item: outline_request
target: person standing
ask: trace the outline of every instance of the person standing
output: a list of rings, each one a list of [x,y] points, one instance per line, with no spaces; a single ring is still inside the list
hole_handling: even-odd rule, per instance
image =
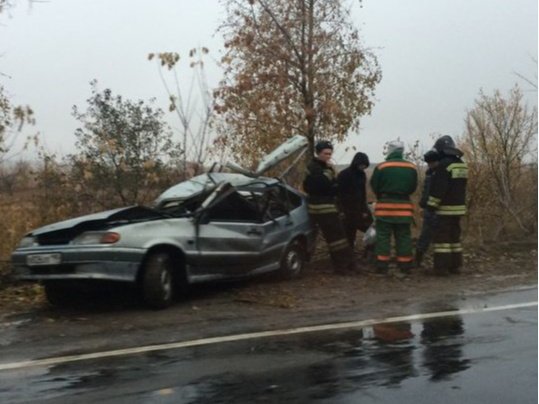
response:
[[[437,228],[433,235],[434,265],[433,271],[435,275],[445,276],[449,273],[459,273],[462,265],[462,246],[460,240],[461,233],[460,218],[466,214],[466,189],[468,173],[467,165],[462,160],[463,153],[457,148],[452,138],[446,135],[439,138],[434,144],[434,148],[439,154],[441,158],[431,180],[429,195],[427,202],[427,209],[436,214],[438,219]]]
[[[373,219],[367,203],[366,182],[366,177],[365,170],[370,164],[368,156],[364,153],[358,151],[353,158],[350,166],[340,172],[337,177],[338,187],[338,198],[340,206],[344,215],[344,225],[346,236],[350,245],[353,249],[355,245],[357,229],[365,233],[372,223]]]
[[[315,146],[316,155],[307,166],[303,187],[307,194],[308,212],[315,225],[320,229],[327,244],[334,269],[338,274],[356,270],[353,252],[347,241],[339,215],[337,207],[337,185],[335,169],[330,162],[333,152],[333,145],[327,141],[319,141]]]
[[[377,271],[381,273],[387,273],[391,257],[391,240],[393,235],[395,239],[397,264],[402,274],[409,274],[413,264],[413,250],[411,236],[411,224],[413,220],[413,205],[409,197],[417,188],[417,173],[416,166],[403,158],[404,144],[399,140],[389,142],[387,149],[387,155],[386,160],[376,166],[370,181],[371,187],[377,198],[374,213],[376,221],[376,244],[375,248]]]
[[[431,179],[440,159],[439,153],[435,150],[429,150],[424,156],[424,160],[428,166],[425,176],[422,193],[420,198],[419,205],[423,210],[423,220],[420,234],[416,244],[416,252],[415,256],[416,264],[419,268],[421,266],[422,260],[430,245],[434,229],[435,229],[437,218],[435,211],[427,209],[427,203],[429,196]]]

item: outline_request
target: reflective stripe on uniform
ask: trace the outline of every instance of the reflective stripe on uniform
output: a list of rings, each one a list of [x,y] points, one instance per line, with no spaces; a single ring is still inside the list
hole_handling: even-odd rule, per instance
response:
[[[397,262],[409,262],[413,261],[413,257],[411,256],[398,256],[397,258]]]
[[[454,178],[467,178],[468,176],[468,169],[466,164],[464,163],[454,163],[449,165],[448,165],[446,169],[451,173],[451,177]]]
[[[413,216],[413,205],[410,203],[397,203],[377,202],[375,205],[375,210],[374,215],[378,217],[386,217],[390,216],[401,217],[409,217]]]
[[[398,217],[411,217],[413,216],[413,212],[409,211],[403,211],[382,210],[378,211],[375,211],[375,216],[378,217],[387,217],[391,216]]]
[[[338,212],[337,208],[335,204],[308,204],[308,213],[313,214],[337,213]]]
[[[452,243],[451,242],[450,247],[453,253],[454,252],[462,252],[463,250],[461,243]]]
[[[442,206],[438,206],[437,211],[436,213],[440,215],[465,215],[466,213],[466,206],[464,205],[440,205]]]
[[[389,256],[378,255],[377,258],[378,261],[384,261],[382,262],[390,261],[391,257]]]
[[[393,203],[381,202],[377,202],[375,205],[375,209],[408,209],[413,210],[413,204],[409,203]]]
[[[416,168],[414,164],[409,162],[385,162],[378,165],[377,168],[380,170],[385,168],[396,167],[410,168],[415,170]]]
[[[330,251],[335,251],[343,249],[349,246],[349,244],[347,240],[345,239],[341,239],[327,244]]]
[[[441,202],[441,199],[439,198],[434,197],[430,195],[427,201],[427,205],[432,207],[437,208]]]
[[[434,243],[433,246],[434,253],[450,253],[454,250],[452,250],[452,245],[449,243]]]

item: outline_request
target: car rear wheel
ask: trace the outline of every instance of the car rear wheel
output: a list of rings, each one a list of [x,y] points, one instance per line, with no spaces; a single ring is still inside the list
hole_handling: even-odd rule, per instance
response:
[[[291,279],[299,277],[302,273],[305,263],[305,253],[303,247],[299,241],[293,241],[287,248],[282,258],[280,270],[280,274],[283,279]]]
[[[160,309],[168,307],[172,303],[174,294],[173,262],[169,254],[165,253],[156,253],[149,256],[145,262],[142,287],[143,291],[143,298],[147,305],[155,309]]]

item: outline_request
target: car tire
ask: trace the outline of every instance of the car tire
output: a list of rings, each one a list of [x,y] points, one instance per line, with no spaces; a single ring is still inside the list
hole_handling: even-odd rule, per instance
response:
[[[143,280],[142,284],[143,298],[146,304],[150,307],[156,309],[162,309],[168,307],[172,303],[174,295],[173,262],[169,254],[163,253],[156,253],[149,256],[146,261],[144,267]]]
[[[303,247],[300,242],[296,240],[289,244],[284,253],[281,261],[280,270],[280,277],[284,279],[292,279],[300,277],[303,271],[305,263],[305,252]]]
[[[76,301],[77,291],[76,291],[69,287],[69,285],[56,282],[46,282],[44,286],[45,295],[48,302],[52,305],[58,307],[67,306],[72,304]]]

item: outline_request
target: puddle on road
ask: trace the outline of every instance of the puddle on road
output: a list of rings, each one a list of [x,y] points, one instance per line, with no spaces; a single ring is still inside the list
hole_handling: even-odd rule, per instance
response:
[[[17,328],[22,326],[25,324],[30,322],[31,320],[30,318],[21,319],[7,322],[0,322],[0,346],[7,346],[17,340]]]
[[[87,398],[109,389],[113,398],[115,386],[136,386],[136,400],[148,403],[186,403],[190,404],[244,402],[332,402],[333,398],[377,390],[392,391],[414,383],[420,384],[450,381],[456,376],[473,368],[478,356],[491,360],[496,359],[496,344],[508,344],[505,330],[518,325],[536,328],[536,312],[534,308],[525,314],[518,312],[500,316],[502,322],[488,328],[488,332],[480,332],[473,320],[467,325],[459,314],[410,322],[385,323],[351,330],[256,339],[180,350],[153,352],[142,355],[63,364],[46,368],[28,368],[7,373],[0,380],[0,398],[11,403],[38,400],[72,398],[82,393]],[[456,310],[454,306],[429,307],[431,312]]]

